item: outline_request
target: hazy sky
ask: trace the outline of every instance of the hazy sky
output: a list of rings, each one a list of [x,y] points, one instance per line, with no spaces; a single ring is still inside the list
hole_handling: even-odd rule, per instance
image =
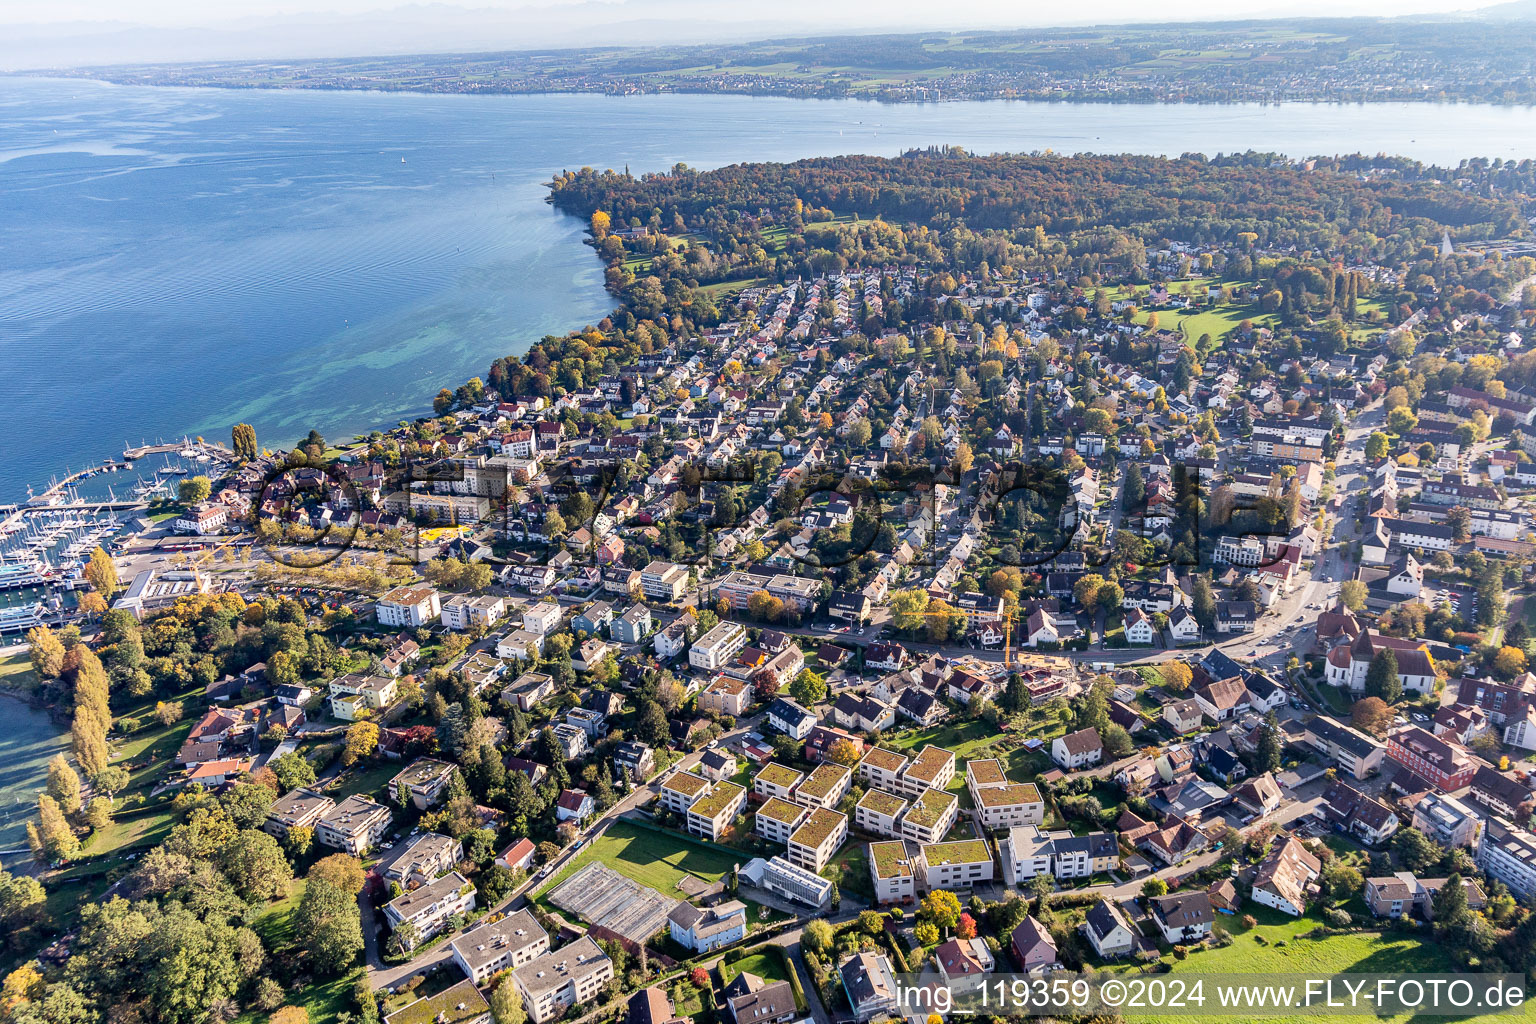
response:
[[[847,0],[834,6],[802,2],[765,5],[715,1],[707,4],[712,20],[722,23],[758,22],[782,11],[805,13],[798,23],[779,22],[788,35],[814,30],[823,19],[841,25],[860,21],[871,27],[898,24],[951,24],[957,27],[1014,26],[1093,22],[1111,22],[1321,14],[1406,14],[1465,10],[1488,5],[1492,0],[1187,0],[1179,5],[1149,5],[1141,0],[1098,0],[1085,4],[1044,3],[1039,0],[963,0],[937,5],[928,0]],[[220,25],[247,18],[351,16],[401,9],[398,0],[141,0],[0,0],[0,24],[55,24],[74,21],[112,22],[167,27],[194,27]],[[465,12],[504,13],[533,8],[558,17],[560,8],[609,7],[617,17],[664,18],[682,8],[698,6],[681,0],[484,0],[431,5]]]
[[[696,44],[881,31],[902,32],[953,29],[1010,29],[1066,25],[1316,16],[1450,13],[1490,5],[1498,0],[1184,0],[1178,5],[1149,4],[1142,0],[1098,0],[1077,4],[1043,0],[847,0],[772,0],[768,3],[737,0],[0,0],[0,75],[9,70],[149,62],[305,58],[477,51],[558,49],[602,45]]]

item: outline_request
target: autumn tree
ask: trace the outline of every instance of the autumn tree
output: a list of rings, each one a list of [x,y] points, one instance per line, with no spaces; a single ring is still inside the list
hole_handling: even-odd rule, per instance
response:
[[[1355,702],[1351,709],[1351,723],[1355,728],[1372,735],[1383,736],[1394,721],[1395,713],[1390,705],[1380,697],[1370,696]]]
[[[57,754],[47,763],[47,793],[55,799],[66,814],[75,814],[81,807],[81,783],[78,775],[70,765],[63,754]]]
[[[790,694],[794,699],[807,708],[812,707],[826,698],[827,687],[823,678],[810,669],[802,669],[790,686]]]
[[[1272,707],[1266,714],[1259,734],[1255,756],[1259,772],[1271,772],[1279,768],[1282,758],[1281,726]]]
[[[933,890],[921,900],[918,913],[919,920],[929,923],[946,932],[957,925],[961,914],[961,906],[957,896],[952,892],[945,890]]]
[[[825,760],[850,768],[858,764],[861,758],[857,746],[849,739],[843,738],[835,741],[828,747],[825,756]]]
[[[495,1024],[524,1024],[527,1018],[520,993],[510,975],[503,978],[489,996],[489,1005]]]
[[[748,612],[757,620],[776,624],[782,616],[784,607],[782,600],[774,596],[765,590],[759,590],[750,595],[748,601]]]
[[[1073,587],[1073,595],[1085,614],[1092,614],[1096,607],[1100,588],[1104,585],[1105,581],[1103,577],[1096,573],[1086,573],[1076,581]]]
[[[380,731],[375,723],[368,721],[356,721],[347,729],[345,740],[345,745],[342,755],[343,765],[350,766],[371,755],[378,746]]]
[[[1506,645],[1501,647],[1494,657],[1492,664],[1492,669],[1496,676],[1505,679],[1512,679],[1525,671],[1527,662],[1526,656],[1522,650],[1516,647]]]
[[[115,565],[111,557],[98,545],[93,551],[84,569],[84,575],[94,590],[108,600],[117,592],[120,583]]]
[[[39,794],[37,802],[38,815],[37,830],[46,859],[53,861],[66,861],[72,859],[79,850],[79,841],[58,802],[47,793]]]
[[[29,655],[34,671],[40,680],[50,680],[58,677],[62,671],[66,652],[62,643],[52,629],[44,625],[35,627],[28,631]]]
[[[590,222],[591,232],[596,239],[601,240],[607,236],[611,223],[611,216],[607,211],[595,210],[591,215]]]
[[[211,481],[207,476],[198,475],[180,481],[178,485],[178,499],[184,505],[195,505],[207,500],[211,493]]]
[[[106,672],[96,654],[82,645],[79,662],[75,674],[75,712],[72,727],[72,738],[76,760],[87,775],[93,777],[107,767],[106,736],[112,722],[109,706],[109,684]]]
[[[1367,593],[1366,585],[1358,580],[1345,580],[1340,585],[1339,598],[1344,607],[1353,612],[1360,612],[1365,608]]]
[[[309,957],[311,966],[321,975],[333,975],[351,966],[364,945],[361,928],[359,908],[355,897],[324,878],[310,878],[295,914],[295,933]]]
[[[1180,661],[1171,661],[1159,666],[1158,671],[1166,688],[1177,693],[1181,693],[1187,690],[1192,681],[1192,671],[1189,665]]]

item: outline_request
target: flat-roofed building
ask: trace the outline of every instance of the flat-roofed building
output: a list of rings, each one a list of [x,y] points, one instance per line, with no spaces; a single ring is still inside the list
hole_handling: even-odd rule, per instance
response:
[[[360,795],[352,795],[322,815],[316,827],[315,838],[322,845],[360,857],[372,850],[390,826],[393,817],[387,807]]]
[[[441,602],[440,620],[445,628],[454,631],[464,631],[480,626],[488,628],[496,623],[505,614],[505,602],[503,598],[495,595],[454,595]]]
[[[522,966],[548,950],[550,945],[548,934],[537,922],[529,910],[520,908],[498,921],[479,924],[453,941],[451,947],[454,960],[475,984],[483,984],[498,972]]]
[[[661,784],[660,802],[666,810],[685,816],[692,804],[710,789],[711,782],[690,772],[678,771]]]
[[[385,1024],[490,1024],[492,1018],[487,1001],[471,979],[467,978],[434,995],[421,998],[384,1018]]]
[[[796,786],[792,798],[796,802],[812,807],[834,809],[849,792],[852,784],[852,772],[847,767],[826,761],[816,767],[807,777]]]
[[[966,764],[966,774],[967,786],[973,795],[980,789],[1009,784],[1003,764],[1000,760],[994,758],[970,760]]]
[[[698,697],[699,710],[710,713],[740,717],[745,713],[751,701],[752,693],[752,683],[748,680],[723,675],[705,687]]]
[[[592,1001],[614,974],[612,962],[591,937],[584,936],[557,950],[546,951],[513,971],[511,977],[522,996],[525,1010],[534,1024],[542,1024],[564,1014],[569,1008]]]
[[[1489,820],[1479,839],[1475,860],[1480,868],[1503,883],[1513,892],[1522,897],[1536,894],[1536,835],[1501,818],[1495,817]]]
[[[907,807],[906,799],[880,789],[869,788],[855,805],[854,820],[856,827],[869,834],[892,837],[900,837],[900,817]]]
[[[516,705],[518,709],[526,713],[532,710],[536,704],[554,693],[555,687],[553,679],[550,675],[539,672],[525,672],[520,675],[509,685],[502,690],[501,697],[502,702],[507,705]]]
[[[820,872],[836,853],[848,833],[848,821],[846,816],[838,812],[817,807],[792,835],[787,845],[787,856],[790,862],[812,871]]]
[[[396,883],[407,889],[429,883],[450,870],[463,858],[462,845],[459,840],[433,832],[417,834],[404,849],[381,862],[378,869],[385,880]]]
[[[755,817],[755,832],[770,842],[786,844],[795,831],[811,815],[811,808],[772,796],[756,810]]]
[[[1034,784],[1020,783],[1010,783],[1002,786],[991,786],[973,792],[978,816],[983,826],[990,829],[1001,829],[1021,825],[1043,823],[1045,806],[1040,792]]]
[[[641,571],[639,583],[643,594],[647,597],[664,602],[674,602],[681,598],[687,587],[689,575],[688,569],[684,566],[662,561],[653,561],[645,566]]]
[[[776,762],[768,762],[753,778],[753,792],[764,798],[776,798],[788,801],[793,799],[794,790],[804,779],[803,773]]]
[[[414,629],[424,626],[440,618],[441,610],[440,596],[434,588],[424,585],[396,587],[380,597],[376,605],[377,620],[384,626]]]
[[[781,856],[774,856],[763,862],[757,877],[757,884],[772,893],[815,909],[821,909],[829,903],[832,882],[811,871],[794,864]]]
[[[1066,831],[1047,832],[1034,824],[1012,827],[1008,836],[999,846],[1003,867],[1003,878],[1011,885],[1019,884],[1038,874],[1048,873],[1059,879],[1086,877],[1110,870],[1119,858],[1118,837],[1113,833],[1099,832],[1078,836]]]
[[[937,889],[951,890],[972,888],[977,884],[991,881],[994,876],[994,863],[987,841],[974,839],[921,845],[920,854],[924,884],[929,891]]]
[[[1436,843],[1448,846],[1475,848],[1482,829],[1482,816],[1470,806],[1447,793],[1431,792],[1426,794],[1414,805],[1412,825]]]
[[[861,760],[858,767],[858,774],[868,785],[893,793],[901,793],[900,779],[910,760],[903,753],[877,746],[870,749]]]
[[[281,797],[272,804],[262,829],[279,838],[286,838],[292,828],[299,827],[315,829],[323,816],[336,806],[330,797],[304,789],[296,789]]]
[[[452,917],[471,911],[475,905],[475,887],[461,874],[455,871],[394,898],[384,906],[385,916],[394,931],[400,932],[403,926],[408,924],[412,927],[398,936],[404,948],[411,949],[435,936],[446,927]]]
[[[899,824],[901,836],[916,843],[925,844],[940,842],[958,819],[959,801],[955,795],[935,789],[924,789],[913,800],[902,816]]]
[[[931,745],[924,747],[902,773],[899,784],[901,791],[914,796],[919,795],[924,789],[945,790],[955,776],[955,756],[950,750]]]
[[[726,621],[718,624],[696,640],[689,650],[689,661],[692,666],[703,671],[716,671],[721,669],[747,645],[748,635],[744,627],[737,623]]]
[[[680,902],[668,917],[670,936],[685,948],[701,953],[711,952],[739,941],[746,936],[748,928],[746,905],[739,900],[730,900],[705,908],[700,908],[686,902]]]
[[[884,905],[912,903],[916,895],[916,878],[912,857],[903,841],[892,841],[869,843],[868,856],[876,903]]]
[[[343,721],[353,721],[386,707],[394,700],[398,692],[398,681],[394,676],[383,675],[349,674],[331,680],[328,686],[331,715]]]
[[[431,758],[420,758],[394,777],[390,783],[389,794],[399,800],[403,791],[417,810],[427,810],[443,800],[457,767],[449,763]]]
[[[687,814],[687,829],[690,833],[712,841],[719,839],[745,804],[747,790],[734,783],[723,781],[715,784],[710,790],[691,805]]]

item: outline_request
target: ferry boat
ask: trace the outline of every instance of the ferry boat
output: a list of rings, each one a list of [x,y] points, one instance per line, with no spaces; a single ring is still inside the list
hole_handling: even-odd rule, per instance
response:
[[[5,591],[41,587],[48,583],[48,578],[37,564],[28,562],[8,562],[0,562],[0,591]]]
[[[45,610],[41,601],[29,606],[25,605],[4,608],[0,608],[0,633],[22,632],[44,624],[45,620]]]

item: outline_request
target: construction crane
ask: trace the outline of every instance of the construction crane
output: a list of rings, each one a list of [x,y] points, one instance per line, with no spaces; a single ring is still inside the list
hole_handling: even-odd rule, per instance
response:
[[[1005,669],[1010,669],[1013,664],[1011,637],[1012,628],[1018,613],[1005,607],[1000,618],[1004,635],[1004,654],[1003,665]],[[998,617],[991,614],[953,606],[944,611],[933,611],[927,610],[917,613],[925,617],[950,616],[957,613],[966,618],[969,626],[972,620],[983,619],[994,622]]]

